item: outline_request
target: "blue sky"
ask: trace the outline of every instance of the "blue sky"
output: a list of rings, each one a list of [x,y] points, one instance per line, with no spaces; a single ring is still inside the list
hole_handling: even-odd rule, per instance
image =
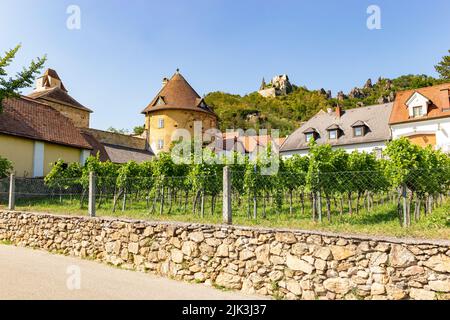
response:
[[[143,124],[144,119],[140,112],[151,100],[160,88],[162,78],[173,74],[177,67],[201,95],[218,90],[232,93],[245,94],[258,89],[262,77],[268,79],[277,74],[287,73],[293,83],[313,89],[325,88],[332,90],[334,96],[339,89],[348,92],[353,86],[362,86],[367,78],[392,77],[410,73],[436,75],[433,66],[450,48],[450,0],[421,1],[405,0],[280,1],[252,0],[237,1],[227,0],[152,1],[138,0],[69,0],[0,0],[0,48],[2,52],[20,43],[23,47],[10,71],[15,72],[34,57],[48,54],[47,66],[57,70],[70,94],[80,102],[95,111],[91,118],[91,126],[101,129],[110,127],[129,128]],[[381,8],[381,30],[370,30],[366,27],[367,7],[374,4]],[[67,7],[73,4],[81,8],[81,30],[70,30],[66,27]]]

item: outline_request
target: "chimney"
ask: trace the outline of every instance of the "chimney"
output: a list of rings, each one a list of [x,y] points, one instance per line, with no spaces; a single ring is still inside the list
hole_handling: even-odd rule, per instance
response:
[[[164,87],[169,81],[169,79],[165,77],[164,77],[162,81],[162,87]]]
[[[340,118],[342,114],[342,110],[340,106],[338,105],[337,104],[335,111],[336,111],[336,115],[339,119]]]
[[[450,89],[449,88],[445,88],[440,90],[440,95],[441,99],[442,109],[444,111],[450,111],[450,100],[449,93]]]

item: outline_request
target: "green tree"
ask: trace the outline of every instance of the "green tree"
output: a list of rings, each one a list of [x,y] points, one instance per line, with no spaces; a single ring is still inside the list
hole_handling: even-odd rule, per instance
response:
[[[284,188],[288,191],[289,195],[289,202],[290,214],[293,215],[293,195],[294,191],[299,190],[300,194],[301,208],[302,214],[304,214],[304,191],[306,180],[306,174],[308,170],[309,163],[309,159],[307,156],[293,155],[293,156],[283,161],[280,168],[281,182]]]
[[[435,67],[435,69],[439,74],[441,79],[446,80],[450,80],[450,55],[445,55],[442,59]],[[450,49],[448,52],[450,53]]]
[[[144,130],[145,130],[145,126],[143,125],[141,126],[135,126],[133,129],[133,134],[135,135],[139,135],[143,134]]]
[[[59,192],[59,199],[61,203],[63,194],[69,192],[71,198],[73,193],[68,190],[74,190],[81,185],[82,167],[79,163],[75,162],[70,164],[65,163],[63,160],[59,159],[52,167],[50,171],[44,179],[44,183],[51,189],[53,189]]]
[[[393,186],[399,189],[399,191],[402,195],[398,200],[398,205],[399,219],[403,214],[403,219],[402,223],[405,227],[410,225],[410,203],[406,200],[408,188],[411,192],[411,198],[416,188],[417,176],[424,167],[425,154],[422,148],[411,143],[407,138],[403,137],[392,141],[387,145],[385,152],[390,160],[390,164],[386,168],[386,174],[390,179]],[[401,198],[403,198],[403,204],[400,203]]]
[[[4,178],[8,176],[10,174],[13,169],[12,162],[7,159],[0,156],[0,178]]]
[[[39,58],[32,60],[28,68],[23,68],[22,71],[18,72],[15,77],[7,77],[7,73],[5,69],[7,67],[11,64],[21,46],[22,45],[17,45],[16,47],[5,52],[4,56],[0,56],[0,113],[2,110],[2,102],[4,98],[18,97],[20,89],[26,88],[32,85],[35,77],[40,71],[44,65],[46,60],[46,56]]]
[[[106,130],[113,133],[123,134],[125,135],[129,134],[129,133],[128,129],[118,129],[111,126]]]

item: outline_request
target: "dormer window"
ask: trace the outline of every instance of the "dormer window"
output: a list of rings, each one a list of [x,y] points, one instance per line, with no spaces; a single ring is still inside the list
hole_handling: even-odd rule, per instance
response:
[[[356,127],[353,128],[354,135],[355,137],[359,137],[364,135],[364,127],[360,126]]]
[[[413,117],[419,117],[423,115],[422,106],[414,106],[416,107],[412,107],[413,111]]]
[[[418,92],[414,92],[408,100],[406,101],[406,105],[408,109],[409,118],[414,118],[419,117],[426,116],[428,112],[428,107],[431,102],[428,98]]]
[[[302,132],[305,134],[305,141],[308,143],[312,141],[312,140],[316,140],[318,138],[318,134],[316,130],[313,128],[309,128]]]
[[[328,134],[328,139],[331,140],[337,140],[339,137],[342,131],[338,125],[337,124],[333,124],[327,128]]]
[[[337,129],[335,130],[331,130],[327,131],[329,132],[329,139],[333,140],[338,138],[338,131]]]
[[[164,98],[160,96],[160,98],[159,96],[156,102],[155,105],[156,106],[166,105],[165,104]]]
[[[353,128],[353,136],[356,137],[363,137],[369,130],[370,132],[368,125],[363,121],[358,121],[354,123],[350,126]]]

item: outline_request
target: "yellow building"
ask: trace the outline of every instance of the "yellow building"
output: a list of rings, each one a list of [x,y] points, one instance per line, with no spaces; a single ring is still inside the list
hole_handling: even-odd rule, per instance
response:
[[[217,126],[217,116],[212,110],[178,71],[170,79],[164,78],[162,88],[142,113],[145,114],[145,129],[149,145],[155,154],[169,151],[172,143],[172,135],[176,129],[186,129],[194,138],[194,121],[201,121],[203,131]]]
[[[69,119],[48,105],[36,101],[26,97],[3,100],[3,111],[0,115],[0,156],[11,161],[13,165],[13,170],[18,177],[43,177],[50,171],[53,164],[60,159],[68,163],[78,162],[84,163],[92,148]]]

